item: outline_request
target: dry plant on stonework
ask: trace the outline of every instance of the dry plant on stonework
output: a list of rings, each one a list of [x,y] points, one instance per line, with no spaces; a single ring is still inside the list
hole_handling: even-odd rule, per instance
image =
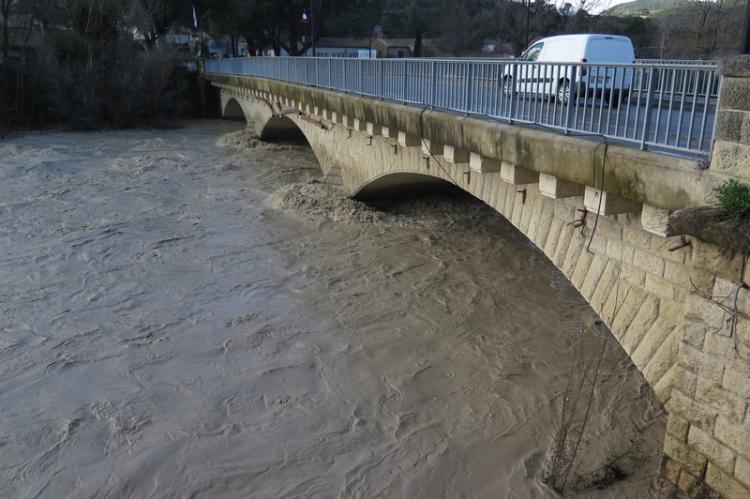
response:
[[[589,416],[594,396],[594,391],[599,377],[601,365],[607,345],[606,335],[598,330],[596,336],[600,339],[601,347],[596,357],[589,359],[585,359],[583,350],[585,329],[581,328],[579,341],[574,352],[574,360],[566,379],[566,384],[563,394],[563,405],[559,424],[556,433],[549,467],[541,479],[561,494],[564,490],[570,473],[576,458]]]

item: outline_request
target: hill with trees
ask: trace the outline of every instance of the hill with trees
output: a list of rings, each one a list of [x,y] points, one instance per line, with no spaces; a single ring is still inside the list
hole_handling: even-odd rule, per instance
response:
[[[639,16],[650,17],[656,14],[676,8],[690,5],[691,0],[637,0],[620,4],[607,9],[603,15],[614,16]]]

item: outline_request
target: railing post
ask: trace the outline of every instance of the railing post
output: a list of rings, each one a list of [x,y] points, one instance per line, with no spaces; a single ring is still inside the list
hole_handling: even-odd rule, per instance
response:
[[[474,79],[474,63],[469,62],[468,65],[465,100],[466,104],[465,113],[467,115],[471,112],[472,106],[473,94],[473,90],[472,83]]]
[[[359,64],[359,91],[360,95],[365,93],[365,89],[364,85],[365,79],[365,68],[363,63],[362,65],[362,59],[356,59]]]
[[[347,91],[347,80],[346,76],[347,68],[347,59],[343,59],[342,62],[342,88],[341,90],[345,92]]]
[[[379,91],[378,93],[379,97],[384,98],[385,96],[385,81],[384,83],[385,75],[385,66],[382,61],[378,61],[376,58],[376,65],[379,69],[378,71]]]
[[[436,103],[437,87],[437,69],[435,60],[430,62],[431,66],[430,87],[430,97],[429,106],[434,107]]]
[[[517,93],[516,91],[518,68],[518,66],[515,62],[512,66],[509,92],[510,106],[508,119],[509,123],[513,123],[514,118],[517,105],[516,104],[516,97]]]
[[[644,119],[640,144],[640,150],[646,150],[646,139],[647,135],[650,131],[650,121],[652,102],[655,90],[654,68],[652,66],[649,70],[649,74],[648,89],[644,114]],[[690,125],[692,128],[692,123]]]
[[[566,111],[564,133],[568,136],[572,124],[574,113],[574,104],[577,98],[577,75],[579,71],[577,66],[570,66],[570,78],[562,78],[563,81],[568,80],[568,97],[566,103]],[[566,68],[565,72],[567,77],[568,72]]]
[[[402,99],[405,104],[408,100],[408,70],[409,68],[408,61],[404,60],[403,68],[403,72],[402,95]]]

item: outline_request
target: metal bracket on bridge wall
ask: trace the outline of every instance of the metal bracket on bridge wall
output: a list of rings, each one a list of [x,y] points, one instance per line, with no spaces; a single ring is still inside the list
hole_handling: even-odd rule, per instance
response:
[[[520,193],[522,194],[522,203],[524,206],[526,201],[527,195],[527,190],[528,189],[524,188],[515,192]]]
[[[673,252],[683,248],[688,247],[692,245],[692,242],[686,239],[685,236],[681,236],[681,240],[680,244],[670,248],[668,248],[668,252]]]
[[[586,222],[588,211],[587,209],[577,209],[577,211],[581,212],[581,218],[577,219],[572,222],[568,223],[567,225],[571,225],[575,228],[581,228],[582,232],[586,226]]]
[[[323,121],[313,117],[304,111],[290,108],[283,111],[279,103],[279,109],[277,110],[270,101],[262,97],[256,97],[267,105],[273,116],[277,117],[281,117],[296,113],[302,120],[313,124],[326,131],[329,131],[334,127],[328,128]]]

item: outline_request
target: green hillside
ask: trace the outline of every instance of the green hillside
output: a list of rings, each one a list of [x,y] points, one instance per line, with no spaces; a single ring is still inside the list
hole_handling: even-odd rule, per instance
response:
[[[690,3],[689,0],[636,0],[617,5],[607,10],[605,14],[616,16],[651,16],[660,12],[684,6]]]

